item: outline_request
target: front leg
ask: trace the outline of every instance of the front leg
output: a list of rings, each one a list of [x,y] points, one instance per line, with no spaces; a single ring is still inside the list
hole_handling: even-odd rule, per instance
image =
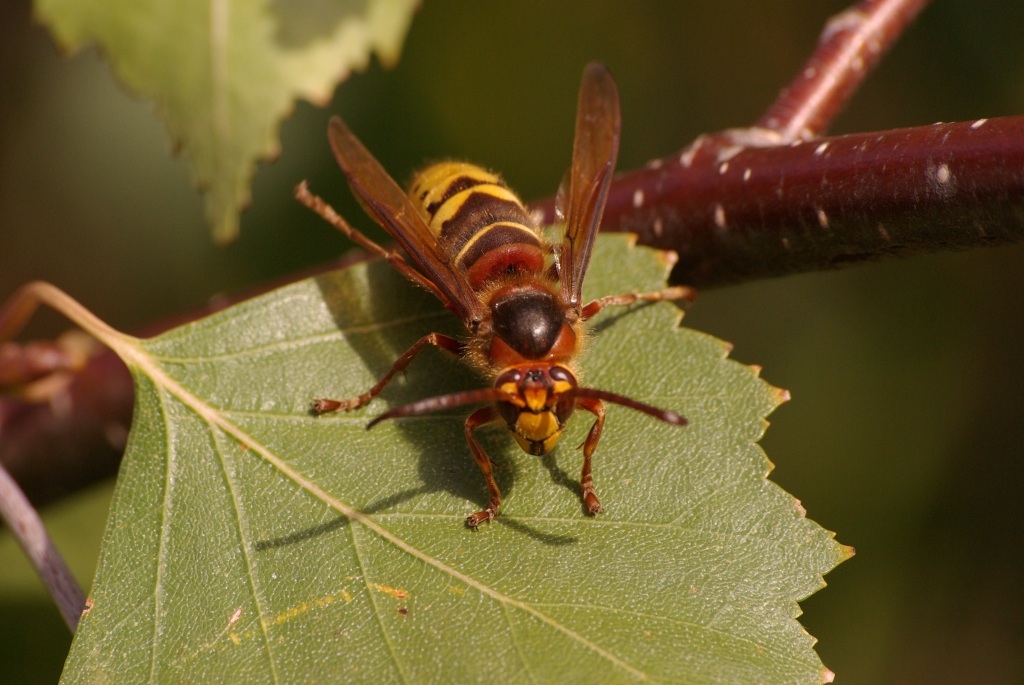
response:
[[[464,426],[465,435],[475,462],[483,473],[486,481],[489,495],[489,503],[487,508],[468,517],[466,523],[468,527],[475,529],[485,521],[490,522],[496,515],[501,502],[501,494],[493,475],[492,462],[472,433],[475,429],[487,424],[497,421],[500,417],[493,406],[487,406],[479,409],[471,414],[466,420]]]
[[[577,406],[594,414],[596,419],[583,445],[584,459],[580,478],[581,492],[588,514],[595,515],[601,511],[601,505],[595,493],[591,469],[591,459],[602,433],[605,419],[605,410],[602,400],[590,398],[577,398]]]
[[[314,399],[312,407],[312,413],[317,415],[337,411],[349,411],[364,406],[380,393],[396,373],[404,371],[424,346],[429,344],[448,351],[456,355],[461,355],[464,349],[464,344],[449,336],[438,333],[430,333],[416,342],[399,358],[381,380],[368,391],[359,396],[343,400],[336,400],[324,398]]]

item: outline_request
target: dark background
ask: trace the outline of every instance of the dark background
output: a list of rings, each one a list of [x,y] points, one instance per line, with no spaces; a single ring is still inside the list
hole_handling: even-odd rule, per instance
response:
[[[362,228],[368,225],[345,191],[324,139],[328,114],[340,113],[395,176],[404,181],[424,160],[460,156],[500,170],[525,199],[551,195],[568,163],[578,78],[587,60],[606,61],[619,81],[624,119],[620,170],[672,153],[701,133],[752,123],[803,63],[828,16],[847,7],[847,1],[592,2],[426,3],[414,20],[401,61],[393,72],[374,67],[344,84],[324,111],[301,103],[282,129],[282,158],[260,166],[239,241],[225,250],[213,247],[184,159],[169,157],[169,141],[150,104],[124,94],[95,50],[62,59],[44,30],[30,22],[26,1],[0,5],[0,300],[30,278],[52,280],[118,329],[133,331],[201,305],[218,294],[237,292],[327,261],[349,246],[291,199],[291,188],[304,176]],[[1024,511],[1022,507],[1024,298],[1019,297],[1024,248],[1003,248],[872,265],[705,291],[684,322],[735,343],[734,358],[763,366],[765,379],[792,392],[794,400],[777,411],[762,445],[777,466],[772,478],[801,500],[809,515],[859,552],[828,577],[829,587],[803,603],[803,624],[819,640],[818,651],[842,683],[1024,682]],[[831,132],[854,132],[1024,113],[1024,5],[1017,0],[936,0],[867,82]],[[54,682],[69,646],[69,635],[8,534],[0,538],[0,681]],[[84,585],[91,577],[112,486],[105,485],[48,508],[46,518]],[[61,329],[59,318],[46,314],[32,328],[39,335]]]

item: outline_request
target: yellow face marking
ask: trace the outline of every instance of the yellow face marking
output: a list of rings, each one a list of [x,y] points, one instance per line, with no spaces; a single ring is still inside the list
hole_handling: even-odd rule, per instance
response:
[[[509,399],[507,401],[516,406],[521,408],[525,406],[523,399],[519,393],[517,384],[514,382],[510,382],[500,385],[498,389],[508,395]]]
[[[548,453],[555,447],[562,433],[560,429],[543,441],[531,441],[527,438],[514,432],[514,437],[522,449],[529,454],[539,455]],[[539,452],[535,445],[540,445]]]
[[[566,381],[555,381],[553,386],[552,395],[557,396],[567,393],[575,389],[574,385]]]
[[[556,417],[553,412],[544,412],[535,414],[522,411],[516,419],[515,433],[532,441],[538,441],[545,440],[554,434],[559,432],[560,428]]]
[[[547,404],[548,396],[547,388],[529,388],[524,390],[522,394],[527,407],[534,412],[540,412],[544,410]]]
[[[543,453],[548,453],[554,448],[558,441],[562,433],[563,432],[559,430],[544,441],[543,446]]]

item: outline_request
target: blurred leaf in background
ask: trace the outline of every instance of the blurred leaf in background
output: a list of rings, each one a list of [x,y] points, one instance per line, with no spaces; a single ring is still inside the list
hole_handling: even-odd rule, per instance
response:
[[[205,193],[206,215],[218,243],[229,243],[237,237],[239,211],[249,204],[251,180],[257,161],[279,155],[278,133],[281,120],[291,112],[298,97],[321,105],[329,100],[336,85],[353,70],[364,69],[375,52],[385,64],[395,64],[417,0],[356,0],[249,3],[184,0],[168,3],[115,3],[93,0],[35,0],[35,17],[49,27],[64,50],[73,52],[95,44],[108,59],[115,73],[130,92],[154,100],[175,146],[188,151],[195,183]]]

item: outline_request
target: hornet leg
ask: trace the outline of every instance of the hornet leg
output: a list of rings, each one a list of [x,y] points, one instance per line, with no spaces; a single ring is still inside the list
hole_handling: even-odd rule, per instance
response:
[[[451,337],[438,333],[432,333],[425,336],[412,345],[394,364],[381,380],[368,391],[359,396],[343,400],[337,400],[322,398],[315,399],[313,403],[312,412],[317,415],[335,411],[349,411],[360,407],[366,404],[379,394],[396,373],[404,371],[420,351],[428,344],[444,349],[456,355],[460,355],[464,347],[463,343]]]
[[[583,446],[584,459],[581,474],[581,494],[587,509],[588,514],[595,515],[601,511],[601,505],[595,493],[591,471],[591,459],[602,433],[605,419],[605,411],[603,403],[599,400],[590,398],[578,398],[577,406],[596,415],[596,420],[588,434]]]
[[[465,435],[475,462],[483,473],[486,481],[489,495],[489,503],[487,508],[468,517],[466,523],[468,527],[475,529],[485,521],[490,522],[496,515],[501,502],[501,494],[493,476],[492,462],[482,447],[473,435],[474,430],[482,426],[496,421],[500,418],[494,406],[487,406],[479,409],[471,414],[466,420],[464,425]]]
[[[684,286],[675,286],[660,291],[641,293],[629,293],[606,296],[592,301],[584,306],[581,317],[585,320],[592,318],[604,308],[610,306],[624,306],[640,302],[650,302],[684,300],[688,303],[692,302],[696,296],[696,291],[692,288]]]

